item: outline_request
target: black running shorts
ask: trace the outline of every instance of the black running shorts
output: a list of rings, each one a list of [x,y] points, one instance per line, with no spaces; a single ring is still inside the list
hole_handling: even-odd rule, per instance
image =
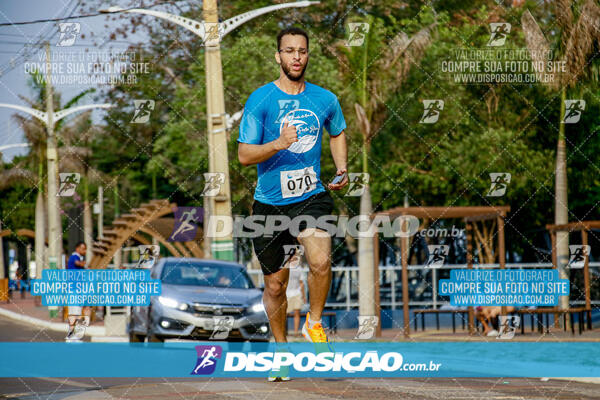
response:
[[[272,205],[263,203],[255,200],[252,207],[252,215],[262,215],[266,216],[273,215],[284,215],[292,219],[298,216],[305,215],[312,216],[316,221],[319,217],[332,214],[334,207],[334,203],[332,198],[328,191],[323,191],[312,196],[303,201],[285,205]],[[263,235],[252,239],[254,250],[260,263],[264,276],[277,272],[283,267],[285,256],[284,245],[299,245],[298,239],[287,230],[277,231],[270,235]],[[306,221],[301,221],[298,226],[300,232],[308,227]],[[256,222],[264,227],[265,222]]]

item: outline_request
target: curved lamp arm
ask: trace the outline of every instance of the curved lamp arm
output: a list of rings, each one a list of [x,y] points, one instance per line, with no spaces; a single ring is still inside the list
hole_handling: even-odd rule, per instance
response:
[[[244,23],[256,17],[269,12],[281,9],[295,7],[307,7],[313,4],[319,4],[319,1],[299,1],[297,2],[287,3],[264,7],[241,14],[231,18],[220,24],[223,26],[223,32],[221,36],[222,37]]]
[[[0,107],[10,108],[18,110],[24,112],[33,116],[39,119],[45,124],[47,124],[47,113],[29,107],[18,105],[8,104],[4,103],[0,103]]]
[[[136,13],[154,16],[171,22],[181,26],[189,30],[201,38],[204,43],[206,40],[206,31],[204,21],[198,21],[160,11],[141,9],[126,9],[114,6],[107,9],[98,10],[102,13],[116,13],[121,12]],[[261,8],[247,12],[231,18],[219,24],[219,40],[234,29],[246,22],[256,17],[269,12],[281,9],[295,7],[307,7],[314,4],[319,4],[319,1],[299,1],[295,2],[275,5]]]
[[[86,110],[96,108],[102,108],[106,109],[111,108],[116,106],[110,104],[93,104],[89,105],[85,105],[73,107],[66,109],[61,110],[54,113],[54,123],[65,117],[73,113]]]
[[[105,109],[115,107],[111,104],[92,104],[90,105],[85,105],[73,107],[55,112],[53,115],[54,119],[54,123],[65,117],[73,113],[89,109],[98,108],[103,108]],[[39,119],[47,126],[48,120],[47,113],[25,106],[2,103],[0,103],[0,107],[10,108],[24,112],[33,116]]]
[[[114,6],[107,9],[98,11],[102,13],[112,13],[123,12],[144,14],[167,20],[168,21],[181,26],[189,30],[198,36],[204,41],[205,39],[205,30],[204,23],[202,22],[160,11],[141,9],[125,9]]]
[[[28,147],[31,145],[28,143],[20,143],[18,144],[12,144],[0,146],[0,151],[9,150],[7,149],[23,147]]]

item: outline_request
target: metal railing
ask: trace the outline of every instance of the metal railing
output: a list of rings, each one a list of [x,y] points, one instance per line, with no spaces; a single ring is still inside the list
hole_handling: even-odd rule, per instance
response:
[[[327,301],[326,308],[343,308],[350,310],[359,307],[358,301],[353,301],[353,295],[358,296],[358,266],[338,266],[332,268],[333,277],[332,282],[343,280],[342,288],[336,297],[345,299],[339,302]],[[434,268],[424,264],[407,266],[408,271],[431,271],[431,275],[427,280],[431,290],[431,300],[418,301],[414,300],[409,300],[409,306],[430,307],[435,309],[445,305],[449,305],[449,301],[438,300],[438,270],[462,269],[467,268],[467,264],[447,264]],[[380,298],[382,289],[385,293],[389,284],[389,300],[380,301],[380,306],[395,309],[403,306],[403,302],[396,298],[403,293],[397,286],[402,269],[401,265],[379,265],[380,281]],[[541,268],[549,269],[553,268],[552,263],[508,263],[504,265],[508,269],[518,269]],[[262,270],[246,270],[257,287],[264,286]],[[499,264],[474,264],[473,269],[487,269],[500,268]],[[600,268],[600,262],[589,262],[589,268]],[[571,300],[569,304],[576,305],[585,304],[584,300]],[[133,269],[137,263],[123,263],[122,266]],[[600,305],[600,299],[591,301],[591,305]],[[302,269],[306,276],[308,268],[305,264]],[[114,268],[111,263],[106,268]]]
[[[345,300],[341,302],[326,302],[326,308],[344,308],[348,310],[358,307],[358,302],[352,300],[352,295],[358,293],[358,266],[332,267],[333,276],[332,283],[337,279],[343,279],[343,288],[337,297]],[[425,271],[431,271],[431,276],[428,283],[431,287],[432,299],[423,301],[409,300],[409,306],[431,307],[436,309],[444,305],[449,305],[449,301],[439,301],[438,296],[438,270],[462,269],[467,268],[467,264],[449,264],[434,268],[422,264],[408,266],[408,271],[420,270]],[[380,281],[380,296],[383,284],[390,287],[390,301],[380,301],[380,307],[389,307],[393,309],[403,306],[403,302],[396,297],[402,294],[396,285],[398,279],[397,275],[401,274],[402,269],[401,265],[391,265],[383,266],[379,265]],[[551,263],[506,263],[505,268],[512,269],[542,268],[549,269],[554,268]],[[257,286],[264,286],[263,272],[259,270],[246,270]],[[485,269],[500,268],[499,264],[475,264],[473,269]],[[589,268],[600,268],[600,262],[589,262]],[[585,304],[585,301],[571,300],[571,304]],[[591,301],[591,305],[600,305],[600,299]],[[301,267],[304,273],[308,273],[308,266]]]

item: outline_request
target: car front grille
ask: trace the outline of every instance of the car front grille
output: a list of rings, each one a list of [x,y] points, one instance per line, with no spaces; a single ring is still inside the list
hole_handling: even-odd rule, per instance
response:
[[[209,304],[193,303],[191,309],[196,313],[204,315],[217,315],[215,316],[224,315],[229,315],[234,316],[241,315],[244,311],[245,308],[241,305],[213,305]]]
[[[197,327],[192,331],[193,332],[189,335],[195,338],[210,338],[213,333],[213,331],[212,330],[208,330],[198,327]],[[232,329],[232,330],[228,332],[227,338],[243,338],[243,336],[240,331],[239,329]]]

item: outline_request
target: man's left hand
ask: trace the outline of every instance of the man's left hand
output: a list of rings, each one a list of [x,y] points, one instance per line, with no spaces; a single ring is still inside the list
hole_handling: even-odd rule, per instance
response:
[[[347,170],[345,169],[338,169],[336,173],[336,176],[342,175],[342,174],[346,173],[346,174],[342,181],[336,184],[333,184],[329,183],[327,187],[331,190],[339,190],[346,186],[347,185],[349,180],[348,179]]]

